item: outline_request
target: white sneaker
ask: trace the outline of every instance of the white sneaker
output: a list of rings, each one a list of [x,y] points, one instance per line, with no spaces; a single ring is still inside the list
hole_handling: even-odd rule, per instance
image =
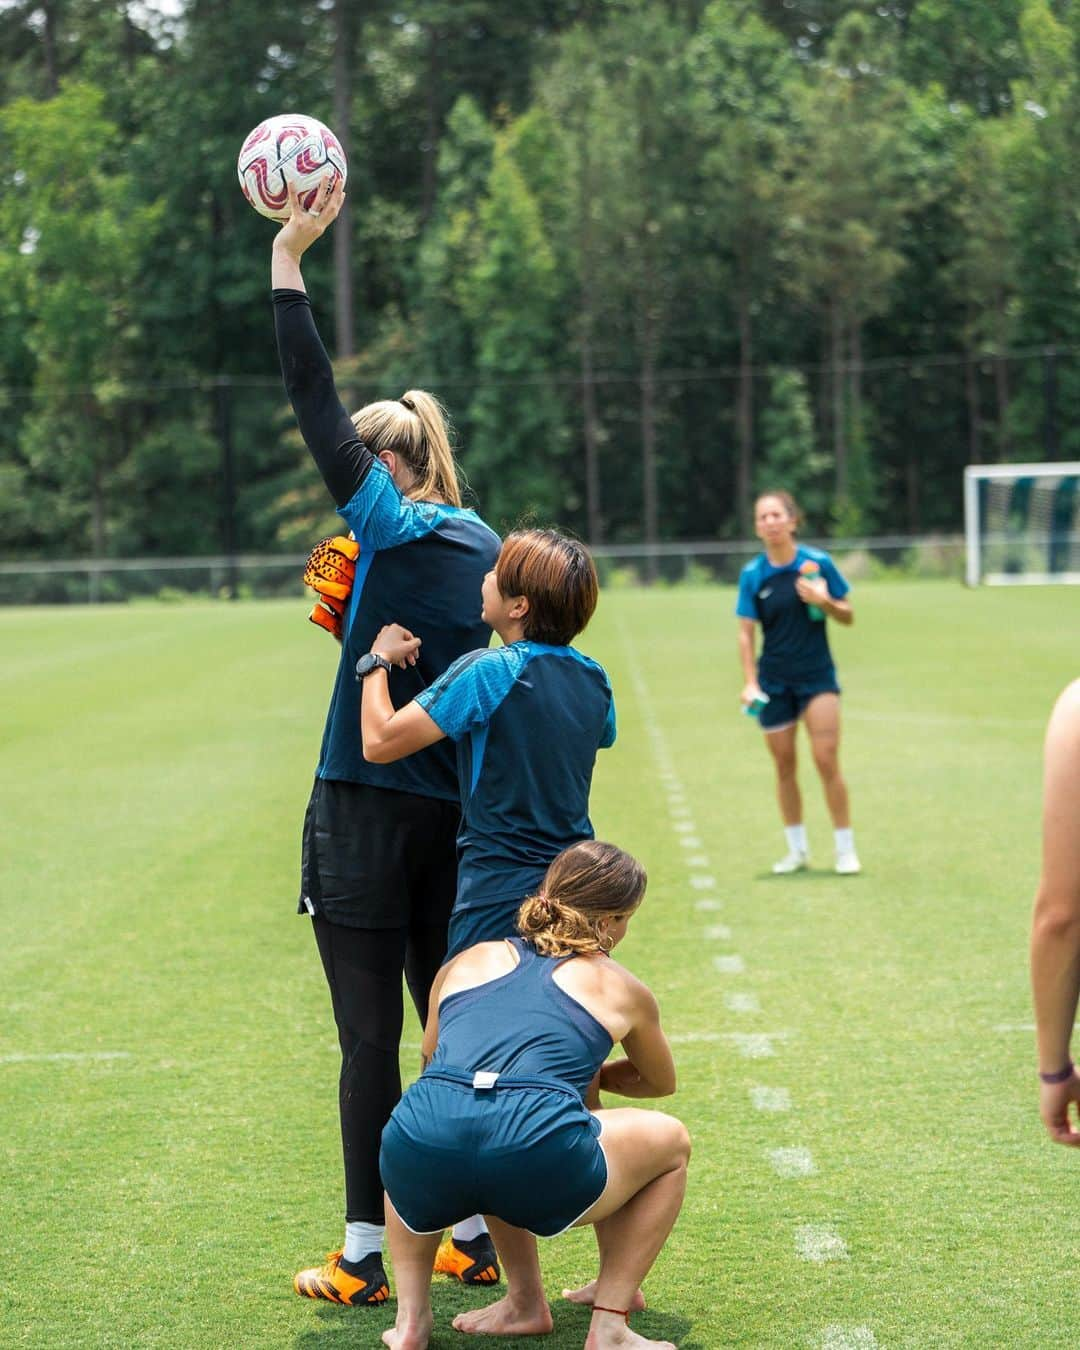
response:
[[[807,853],[800,851],[791,851],[782,859],[774,864],[771,869],[773,874],[790,874],[807,868],[809,860]]]
[[[854,850],[836,853],[835,872],[841,875],[854,875],[861,872],[861,864]]]

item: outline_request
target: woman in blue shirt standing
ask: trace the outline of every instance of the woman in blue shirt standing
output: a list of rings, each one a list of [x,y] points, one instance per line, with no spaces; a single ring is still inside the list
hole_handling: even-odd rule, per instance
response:
[[[755,501],[755,531],[765,550],[741,570],[737,604],[739,654],[745,680],[741,699],[745,707],[760,706],[759,720],[776,769],[778,797],[788,853],[772,867],[775,873],[791,873],[808,867],[809,853],[797,776],[796,737],[799,718],[804,719],[834,828],[835,870],[842,875],[861,871],[854,844],[847,788],[839,766],[840,717],[839,686],[826,632],[826,617],[848,626],[854,621],[847,583],[827,553],[799,544],[796,537],[802,517],[792,495],[784,491],[769,491]],[[755,665],[755,627],[762,625],[762,651]]]

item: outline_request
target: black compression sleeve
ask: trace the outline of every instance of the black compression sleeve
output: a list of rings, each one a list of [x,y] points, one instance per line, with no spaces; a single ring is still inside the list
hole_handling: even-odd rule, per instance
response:
[[[304,439],[337,506],[347,505],[366,477],[374,458],[360,439],[337,394],[330,362],[315,325],[309,298],[304,292],[291,289],[273,289],[276,340],[284,383]]]

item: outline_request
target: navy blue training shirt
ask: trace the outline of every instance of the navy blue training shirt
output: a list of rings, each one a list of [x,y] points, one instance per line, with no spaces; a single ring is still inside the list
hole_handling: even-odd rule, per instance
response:
[[[327,718],[317,772],[321,778],[358,782],[454,801],[460,797],[454,751],[449,742],[440,742],[393,764],[371,764],[363,758],[359,725],[360,687],[355,678],[355,666],[383,625],[396,622],[423,638],[417,664],[404,670],[395,667],[389,675],[389,692],[396,709],[408,704],[464,653],[488,642],[491,632],[481,618],[481,583],[499,555],[500,539],[471,509],[414,501],[402,495],[382,462],[375,461],[354,496],[339,510],[360,545],[340,661]]]
[[[616,735],[614,701],[604,668],[572,648],[522,640],[501,648],[472,652],[458,659],[417,701],[447,736],[456,743],[462,812],[456,909],[469,909],[523,898],[536,890],[550,862],[567,846],[594,835],[587,808],[597,749],[612,746]]]
[[[786,684],[810,683],[829,678],[835,673],[824,620],[811,618],[810,607],[799,598],[795,588],[803,563],[816,563],[832,599],[842,599],[851,589],[829,555],[821,550],[799,544],[793,561],[779,567],[772,565],[764,552],[741,569],[735,613],[738,617],[760,622],[764,635],[758,664],[758,677]]]

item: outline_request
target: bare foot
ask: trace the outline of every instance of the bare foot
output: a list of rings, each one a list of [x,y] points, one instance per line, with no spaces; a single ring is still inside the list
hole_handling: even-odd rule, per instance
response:
[[[591,1307],[595,1300],[596,1279],[588,1284],[578,1289],[565,1289],[561,1292],[563,1298],[571,1302]],[[639,1288],[632,1297],[629,1304],[629,1312],[643,1311],[647,1305],[643,1292]]]
[[[584,1350],[659,1350],[678,1350],[672,1342],[649,1340],[637,1334],[620,1318],[610,1315],[595,1315],[585,1342]]]
[[[381,1339],[392,1350],[424,1350],[428,1347],[433,1326],[433,1319],[430,1314],[422,1319],[402,1318],[400,1312],[395,1326],[383,1332]]]
[[[532,1301],[516,1301],[510,1294],[484,1308],[459,1314],[452,1321],[453,1328],[463,1333],[512,1336],[549,1334],[553,1329],[553,1322],[549,1307],[543,1299]]]

